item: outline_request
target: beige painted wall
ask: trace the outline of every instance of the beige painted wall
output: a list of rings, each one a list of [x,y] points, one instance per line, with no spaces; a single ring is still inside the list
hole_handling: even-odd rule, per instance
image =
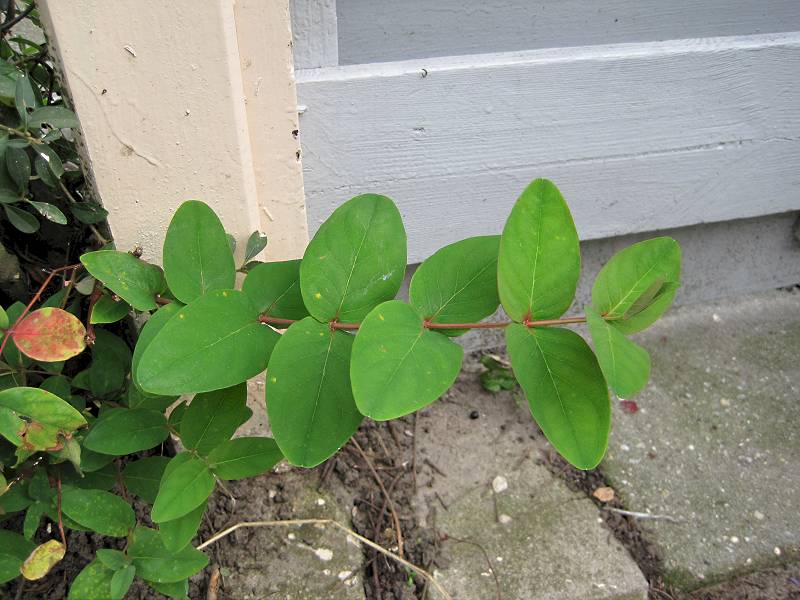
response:
[[[57,55],[82,128],[88,157],[99,196],[110,213],[109,222],[119,249],[142,245],[146,258],[159,261],[163,238],[172,212],[187,198],[201,199],[215,208],[228,231],[238,238],[240,249],[249,234],[257,228],[271,237],[265,258],[275,260],[300,257],[308,239],[298,142],[292,132],[297,129],[297,104],[293,74],[287,0],[204,0],[201,4],[193,0],[44,0],[41,4],[49,40]]]

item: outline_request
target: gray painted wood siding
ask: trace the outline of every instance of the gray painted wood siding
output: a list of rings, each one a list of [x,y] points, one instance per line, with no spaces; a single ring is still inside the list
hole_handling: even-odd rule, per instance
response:
[[[557,47],[638,42],[793,31],[800,30],[800,3],[796,0],[544,0],[534,2],[527,0],[337,0],[340,65],[467,54],[491,53]],[[321,0],[293,0],[297,4],[317,3]]]
[[[791,33],[541,50],[302,70],[297,72],[299,103],[306,106],[300,125],[309,226],[312,233],[339,203],[356,194],[371,191],[393,196],[402,211],[409,233],[409,261],[419,261],[447,242],[473,235],[498,233],[518,192],[534,177],[548,177],[562,187],[583,240],[800,209],[800,33]]]

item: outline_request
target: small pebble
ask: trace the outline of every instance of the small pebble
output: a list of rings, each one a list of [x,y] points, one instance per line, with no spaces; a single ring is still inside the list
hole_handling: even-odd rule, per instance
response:
[[[512,522],[512,518],[508,515],[504,514],[500,514],[502,515],[499,515],[498,519],[501,524],[506,525]]]
[[[329,549],[325,548],[320,548],[316,550],[315,549],[314,553],[319,559],[326,562],[332,560],[333,556],[333,552]]]
[[[492,482],[492,487],[495,493],[501,493],[508,489],[508,483],[506,478],[499,475],[494,478]]]
[[[475,410],[474,410],[470,412],[469,417],[470,419],[474,420],[478,419],[480,415],[479,411]]]
[[[774,554],[777,556],[781,556],[782,552],[780,548],[776,546],[773,550]]]
[[[754,513],[754,517],[758,520],[762,520],[766,517],[765,516],[763,513],[759,511],[755,511]]]

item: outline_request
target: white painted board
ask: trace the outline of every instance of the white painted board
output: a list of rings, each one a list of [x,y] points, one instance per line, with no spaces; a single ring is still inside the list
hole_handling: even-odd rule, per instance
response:
[[[793,31],[800,29],[800,3],[796,0],[538,0],[394,0],[390,2],[371,0],[337,0],[340,64],[352,64],[454,55],[503,52],[544,48],[652,41]],[[314,0],[293,0],[297,4],[315,3]]]
[[[359,192],[387,193],[397,201],[408,225],[410,262],[422,260],[445,243],[473,235],[498,233],[518,193],[535,177],[550,177],[564,190],[583,240],[800,209],[800,33],[792,33],[508,53],[308,70],[297,72],[299,102],[307,107],[300,123],[309,229],[313,232],[340,203]]]

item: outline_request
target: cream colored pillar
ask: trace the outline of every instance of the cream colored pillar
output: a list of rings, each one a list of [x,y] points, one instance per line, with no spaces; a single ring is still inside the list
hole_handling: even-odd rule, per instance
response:
[[[295,86],[293,76],[288,0],[113,0],[44,0],[40,2],[47,32],[81,123],[87,156],[98,195],[110,213],[109,222],[119,250],[141,245],[147,259],[159,261],[164,234],[173,211],[186,199],[201,199],[216,209],[228,231],[238,238],[240,249],[250,232],[258,229],[271,237],[265,258],[273,260],[300,257],[308,239],[299,152]]]

